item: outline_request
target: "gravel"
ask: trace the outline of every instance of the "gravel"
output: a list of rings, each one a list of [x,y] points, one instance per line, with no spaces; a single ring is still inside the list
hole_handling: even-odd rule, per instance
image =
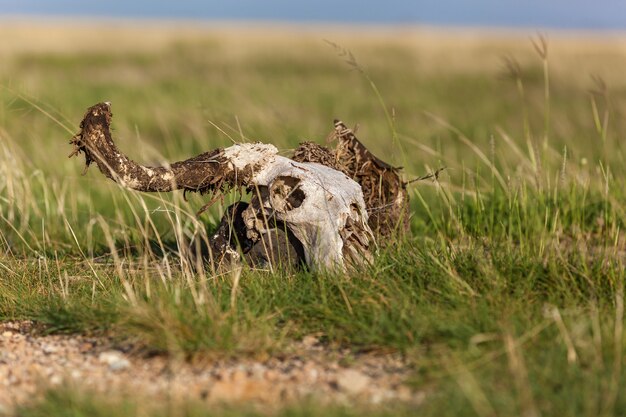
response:
[[[242,359],[192,363],[174,360],[165,356],[148,357],[130,356],[117,348],[109,339],[72,335],[38,335],[32,331],[33,323],[26,321],[0,323],[0,413],[17,405],[36,399],[45,388],[60,386],[75,387],[109,395],[132,392],[134,398],[174,398],[182,400],[194,399],[209,402],[248,402],[275,406],[312,397],[324,402],[379,404],[399,401],[418,404],[424,399],[424,393],[411,390],[404,383],[411,370],[399,354],[356,354],[348,350],[332,349],[322,344],[313,336],[306,336],[300,343],[295,343],[290,354],[270,357],[262,360]]]

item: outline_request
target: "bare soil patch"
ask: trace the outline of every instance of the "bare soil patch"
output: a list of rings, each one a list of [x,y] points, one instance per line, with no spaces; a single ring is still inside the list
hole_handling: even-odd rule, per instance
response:
[[[399,354],[352,353],[348,350],[323,346],[315,336],[308,336],[294,345],[290,353],[258,359],[216,360],[194,363],[176,360],[165,356],[148,357],[134,353],[132,345],[121,347],[106,337],[90,337],[78,335],[41,335],[30,321],[0,323],[0,410],[7,412],[14,407],[35,400],[45,388],[65,386],[76,387],[105,395],[127,395],[132,392],[133,398],[154,398],[178,401],[195,400],[210,403],[247,403],[270,407],[276,407],[309,398],[326,403],[349,404],[353,402],[379,404],[399,401],[418,404],[423,400],[424,394],[410,389],[405,383],[412,370]]]

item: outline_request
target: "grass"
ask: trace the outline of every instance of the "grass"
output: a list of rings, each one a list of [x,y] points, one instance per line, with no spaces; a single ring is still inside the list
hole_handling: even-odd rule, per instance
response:
[[[107,400],[90,395],[69,390],[58,390],[45,393],[44,400],[36,407],[23,407],[17,411],[19,416],[24,417],[53,416],[66,417],[82,417],[120,415],[145,415],[157,417],[165,416],[180,417],[203,417],[214,416],[225,417],[236,416],[259,417],[267,414],[248,406],[226,407],[210,410],[198,403],[170,404],[160,409],[150,409],[150,407],[143,407],[126,398]],[[285,417],[304,417],[315,416],[325,412],[338,417],[354,417],[363,415],[365,409],[357,409],[341,406],[321,407],[312,402],[308,402],[299,405],[286,407],[277,412],[276,416]],[[394,407],[388,410],[381,410],[370,414],[376,417],[398,416],[402,417],[412,415],[411,410],[401,407]]]
[[[100,44],[94,51],[6,52],[0,76],[0,168],[0,320],[33,319],[55,333],[103,333],[142,345],[148,350],[190,358],[260,356],[287,350],[291,341],[315,332],[326,342],[359,350],[401,351],[414,366],[411,386],[429,393],[418,411],[422,415],[502,415],[617,416],[626,413],[623,318],[625,192],[623,135],[626,86],[614,73],[626,60],[599,39],[580,43],[578,49],[559,37],[537,53],[530,42],[512,39],[500,46],[485,37],[456,49],[445,34],[439,44],[447,54],[427,43],[340,35],[331,40],[353,51],[362,73],[350,69],[320,37],[300,34],[290,43],[260,36],[227,39],[209,31],[177,39],[174,30],[169,41],[152,48],[131,40],[118,51]],[[120,189],[93,170],[80,177],[80,162],[66,159],[69,139],[87,106],[103,100],[113,101],[114,126],[120,147],[134,158],[147,163],[178,159],[235,141],[261,139],[287,150],[303,139],[325,140],[334,117],[362,126],[357,135],[382,158],[403,163],[410,178],[446,165],[439,179],[411,185],[413,236],[383,249],[373,265],[344,275],[254,271],[217,275],[188,256],[222,216],[218,206],[197,220],[193,214],[204,202],[195,195],[187,202],[179,195],[141,195]],[[42,401],[17,411],[17,415],[145,415],[141,404],[123,399],[107,402],[73,390],[50,392]],[[355,415],[359,411],[303,405],[277,412],[281,415]],[[207,411],[191,403],[179,410],[180,415],[205,415]],[[256,414],[241,408],[223,410],[224,415]],[[416,410],[368,410],[375,416]],[[126,28],[130,40],[138,34]]]

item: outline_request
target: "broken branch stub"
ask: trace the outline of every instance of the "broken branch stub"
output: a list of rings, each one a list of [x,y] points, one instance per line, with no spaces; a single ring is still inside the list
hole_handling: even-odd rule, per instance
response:
[[[126,157],[115,145],[110,133],[111,115],[110,103],[100,103],[88,109],[81,124],[81,131],[70,140],[75,149],[70,156],[84,153],[87,167],[94,162],[105,176],[123,186],[134,190],[148,192],[167,192],[180,189],[191,192],[210,193],[226,192],[234,188],[246,189],[253,196],[249,205],[227,210],[227,214],[240,216],[239,228],[235,233],[239,239],[244,239],[249,250],[259,243],[272,248],[271,235],[279,227],[283,227],[291,244],[307,265],[313,269],[327,268],[342,269],[348,264],[360,264],[370,260],[375,249],[375,241],[368,223],[368,215],[360,185],[341,172],[320,164],[295,161],[279,155],[275,145],[259,143],[245,143],[217,149],[166,166],[152,167],[143,166]],[[212,255],[219,260],[227,256],[232,260],[238,259],[232,231],[226,231],[223,227],[212,237],[211,248],[219,253]]]

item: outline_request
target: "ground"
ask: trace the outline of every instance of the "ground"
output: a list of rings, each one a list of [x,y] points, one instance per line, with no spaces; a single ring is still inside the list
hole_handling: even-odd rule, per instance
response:
[[[270,408],[282,403],[292,403],[310,398],[326,403],[338,402],[345,404],[360,402],[374,405],[399,401],[419,403],[424,393],[413,391],[403,384],[410,373],[406,361],[398,354],[355,353],[347,349],[330,349],[324,346],[313,336],[308,336],[299,342],[292,343],[288,352],[255,359],[222,359],[193,363],[160,355],[144,357],[132,353],[132,345],[119,346],[109,339],[76,335],[36,335],[32,322],[5,322],[0,329],[2,352],[0,363],[0,377],[3,387],[0,397],[1,409],[5,411],[18,404],[22,404],[41,394],[40,386],[49,384],[55,387],[66,385],[85,388],[98,393],[121,395],[128,392],[147,401],[154,397],[180,401],[201,401],[211,404],[223,402],[247,402]]]
[[[255,27],[169,23],[2,22],[0,52],[0,323],[0,413],[19,416],[82,415],[160,416],[249,415],[360,415],[489,416],[500,415],[617,416],[626,413],[623,315],[626,200],[624,162],[626,35],[548,32],[544,33],[415,28]],[[66,157],[86,107],[102,101],[113,102],[115,143],[132,158],[147,165],[177,160],[236,142],[261,140],[276,145],[284,156],[305,139],[325,144],[336,117],[355,129],[360,140],[380,158],[402,168],[407,181],[444,168],[437,176],[410,184],[412,234],[382,242],[373,263],[344,273],[241,269],[219,274],[195,255],[218,223],[224,208],[241,197],[233,192],[197,218],[195,214],[210,196],[135,193],[120,188],[93,171],[81,176],[82,164]]]

